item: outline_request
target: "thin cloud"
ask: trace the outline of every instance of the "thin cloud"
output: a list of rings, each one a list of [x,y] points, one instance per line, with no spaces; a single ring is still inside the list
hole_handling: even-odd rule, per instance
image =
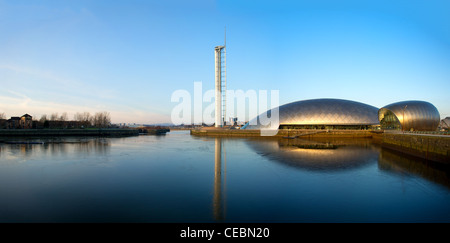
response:
[[[66,93],[73,93],[85,96],[98,97],[105,99],[115,99],[118,97],[116,91],[111,89],[106,89],[103,87],[98,87],[82,81],[72,79],[64,78],[52,71],[27,67],[12,65],[8,64],[6,65],[2,64],[4,65],[0,65],[0,69],[3,69],[15,72],[16,73],[27,75],[29,78],[38,79],[43,87],[50,87],[59,91],[63,91]],[[9,82],[14,82],[18,77],[11,76]]]
[[[5,112],[8,117],[13,116],[19,116],[27,113],[31,115],[36,119],[38,119],[44,114],[49,115],[53,113],[57,113],[61,114],[66,111],[70,120],[78,112],[89,112],[92,114],[102,111],[106,111],[110,112],[112,123],[142,123],[146,124],[166,122],[170,120],[169,116],[136,109],[128,106],[112,105],[102,104],[86,107],[86,106],[63,103],[34,99],[15,91],[8,90],[8,93],[13,94],[10,96],[0,95],[0,112]]]

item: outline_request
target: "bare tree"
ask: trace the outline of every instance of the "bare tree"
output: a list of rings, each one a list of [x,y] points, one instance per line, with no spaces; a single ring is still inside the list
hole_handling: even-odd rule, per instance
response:
[[[80,119],[82,119],[81,115],[82,117],[81,113],[78,112],[74,114],[74,119],[73,117],[74,121],[83,121]]]
[[[50,120],[53,121],[57,121],[58,119],[58,113],[52,113],[50,117]]]
[[[82,117],[82,119],[83,123],[87,125],[87,126],[91,126],[93,123],[93,118],[89,112],[83,112]]]
[[[68,121],[68,117],[67,112],[63,112],[61,116],[59,118],[60,123],[59,126],[65,128],[67,128]]]
[[[83,121],[91,125],[93,124],[93,118],[89,112],[84,112],[83,115]]]
[[[6,115],[3,111],[1,114],[0,112],[0,119],[6,119]]]
[[[61,120],[59,121],[67,121],[68,119],[68,117],[67,112],[66,112],[62,113],[62,114],[59,119]]]
[[[111,124],[111,117],[109,112],[104,111],[103,114],[103,123],[105,127],[109,127]]]
[[[93,125],[98,128],[101,127],[101,114],[102,113],[99,112],[95,113],[95,114],[93,118]]]
[[[89,112],[85,112],[81,113],[77,112],[74,116],[74,120],[79,122],[83,124],[83,126],[91,126],[93,123],[93,118]]]
[[[43,114],[40,119],[39,122],[44,123],[45,123],[46,120],[47,122],[47,115],[45,114]]]
[[[93,125],[96,127],[100,128],[104,127],[108,127],[109,126],[111,121],[110,114],[110,113],[105,111],[103,112],[97,112],[94,116],[93,121]]]
[[[103,122],[106,127],[109,127],[111,124],[111,117],[109,112],[104,111],[103,114]]]

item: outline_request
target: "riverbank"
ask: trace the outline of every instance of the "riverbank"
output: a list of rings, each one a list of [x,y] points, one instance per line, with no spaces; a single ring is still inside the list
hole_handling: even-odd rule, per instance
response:
[[[107,128],[90,128],[86,129],[0,129],[0,137],[35,137],[58,136],[135,136],[139,135],[139,130],[135,129],[129,129]]]

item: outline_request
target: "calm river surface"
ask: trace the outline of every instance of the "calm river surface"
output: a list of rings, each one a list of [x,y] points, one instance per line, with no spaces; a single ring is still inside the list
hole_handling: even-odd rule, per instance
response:
[[[79,138],[35,139],[45,144],[14,144],[0,143],[0,222],[249,222],[450,222],[450,173],[448,169],[440,168],[419,160],[404,157],[382,148],[368,140],[307,141],[298,139],[266,139],[195,137],[189,135],[189,131],[172,131],[164,136],[143,136],[120,138]]]

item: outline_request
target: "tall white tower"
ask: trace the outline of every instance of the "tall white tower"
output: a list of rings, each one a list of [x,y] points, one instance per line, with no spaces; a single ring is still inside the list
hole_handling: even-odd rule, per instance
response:
[[[226,33],[225,35],[225,42],[223,46],[216,46],[215,49],[215,127],[221,127],[225,125],[226,117]]]

